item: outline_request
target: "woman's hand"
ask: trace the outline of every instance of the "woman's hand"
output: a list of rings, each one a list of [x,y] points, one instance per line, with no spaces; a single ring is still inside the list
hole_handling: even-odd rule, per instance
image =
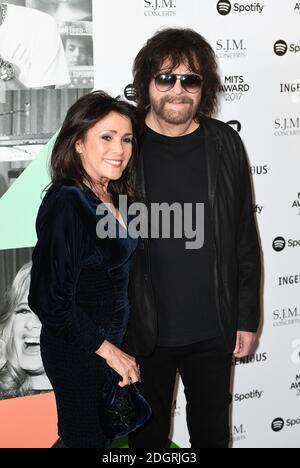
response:
[[[106,360],[107,364],[119,374],[123,378],[122,382],[119,382],[119,386],[124,387],[129,384],[138,382],[140,379],[139,370],[138,370],[135,358],[125,353],[121,350],[111,343],[105,340],[101,346],[95,353],[100,356]]]

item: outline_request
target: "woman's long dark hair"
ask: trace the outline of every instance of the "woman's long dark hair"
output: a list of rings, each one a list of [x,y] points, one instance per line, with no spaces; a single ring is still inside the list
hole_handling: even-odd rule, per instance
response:
[[[134,84],[138,108],[141,114],[145,116],[150,103],[149,96],[149,85],[154,76],[159,72],[164,61],[167,60],[170,62],[170,72],[185,62],[193,72],[203,75],[204,81],[202,92],[202,99],[197,112],[196,118],[199,122],[205,117],[210,117],[216,113],[218,105],[218,97],[221,87],[221,83],[215,54],[212,48],[208,43],[201,35],[190,29],[171,28],[160,31],[147,41],[146,45],[141,49],[136,58],[133,66]]]
[[[102,91],[95,91],[82,97],[72,105],[67,114],[53,148],[51,160],[51,178],[53,184],[61,183],[69,185],[77,185],[82,187],[83,183],[87,182],[93,187],[95,183],[84,169],[81,158],[76,149],[76,142],[84,139],[88,130],[108,115],[109,113],[114,112],[129,118],[132,124],[134,140],[132,156],[120,179],[109,183],[108,190],[112,195],[115,206],[119,206],[118,200],[120,195],[127,195],[130,202],[135,200],[134,179],[136,170],[138,151],[138,146],[137,137],[138,133],[137,124],[137,112],[135,107],[117,98],[114,98]]]

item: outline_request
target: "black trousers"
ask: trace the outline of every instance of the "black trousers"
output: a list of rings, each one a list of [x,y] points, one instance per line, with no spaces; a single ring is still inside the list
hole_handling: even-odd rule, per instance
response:
[[[229,448],[229,414],[230,396],[231,356],[225,346],[224,339],[220,337],[181,347],[157,347],[152,355],[148,357],[136,358],[140,365],[142,381],[140,389],[152,407],[153,417],[145,426],[132,433],[129,437],[129,447],[134,448],[167,448],[170,429],[173,395],[177,370],[179,370],[184,386],[187,405],[187,423],[189,431],[191,448]]]

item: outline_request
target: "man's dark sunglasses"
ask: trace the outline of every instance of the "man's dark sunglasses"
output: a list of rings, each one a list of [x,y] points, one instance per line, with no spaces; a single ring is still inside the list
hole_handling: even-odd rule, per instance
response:
[[[179,79],[184,90],[190,93],[195,93],[199,92],[203,85],[203,76],[193,73],[184,74],[166,73],[159,73],[154,77],[156,89],[161,92],[166,92],[171,90],[175,86],[177,79]]]

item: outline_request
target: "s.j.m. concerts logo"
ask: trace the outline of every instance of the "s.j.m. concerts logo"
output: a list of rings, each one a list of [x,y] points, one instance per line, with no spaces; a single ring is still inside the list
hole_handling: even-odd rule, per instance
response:
[[[177,6],[176,4],[177,0],[144,0],[144,14],[145,16],[154,17],[160,17],[164,16],[164,17],[168,16],[172,17],[176,16],[176,10]]]

